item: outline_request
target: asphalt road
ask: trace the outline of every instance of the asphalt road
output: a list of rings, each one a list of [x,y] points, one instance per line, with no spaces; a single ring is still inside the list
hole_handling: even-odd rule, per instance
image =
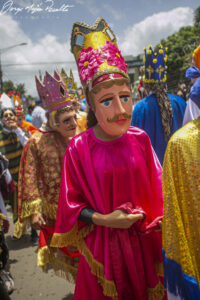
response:
[[[15,286],[14,292],[10,296],[12,300],[55,300],[73,300],[74,285],[66,281],[65,279],[57,277],[51,269],[47,274],[42,271],[37,265],[37,253],[36,255],[37,246],[33,246],[30,239],[30,234],[24,235],[20,240],[14,241],[11,239],[13,231],[12,218],[11,213],[9,213],[9,217],[11,226],[10,227],[9,232],[6,236],[6,240],[9,248],[10,249],[9,253],[10,257],[9,261],[10,263],[10,271],[13,277]]]

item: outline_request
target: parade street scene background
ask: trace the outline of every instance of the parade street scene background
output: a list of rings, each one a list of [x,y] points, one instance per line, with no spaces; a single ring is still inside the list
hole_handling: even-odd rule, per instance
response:
[[[200,200],[199,195],[200,183],[200,0],[0,0],[0,300],[127,300],[179,299],[200,300]]]

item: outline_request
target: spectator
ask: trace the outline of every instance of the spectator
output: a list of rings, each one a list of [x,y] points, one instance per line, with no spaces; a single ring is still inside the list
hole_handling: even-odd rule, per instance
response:
[[[25,120],[31,123],[32,123],[32,114],[34,107],[33,109],[33,105],[29,105],[28,108],[28,113],[25,118]]]
[[[42,125],[43,123],[47,123],[46,113],[44,109],[41,106],[41,101],[38,97],[35,102],[36,105],[32,113],[32,123],[34,127],[39,129]]]
[[[23,148],[28,140],[28,133],[21,129],[17,124],[17,119],[13,101],[5,93],[1,97],[2,103],[0,117],[3,127],[0,131],[0,151],[9,161],[9,170],[14,181],[16,188],[18,184],[18,177],[20,161],[21,156]],[[9,203],[12,207],[13,213],[13,219],[15,223],[17,220],[17,190],[11,194],[9,200],[8,198]]]

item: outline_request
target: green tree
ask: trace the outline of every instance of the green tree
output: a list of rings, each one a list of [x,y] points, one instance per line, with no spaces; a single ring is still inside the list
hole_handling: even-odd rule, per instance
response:
[[[199,27],[200,27],[200,7],[198,7],[194,12],[194,26]]]
[[[16,87],[16,92],[18,92],[22,95],[25,95],[26,91],[25,89],[25,85],[23,84],[18,84]]]
[[[8,93],[10,91],[11,91],[15,90],[14,83],[13,82],[9,80],[10,81],[4,81],[3,84],[3,91],[1,92]]]
[[[25,95],[26,93],[25,85],[23,84],[19,84],[15,86],[13,82],[10,80],[8,81],[4,81],[3,84],[3,92],[5,93],[9,93],[7,92],[12,91],[19,92],[20,94],[21,95]]]
[[[177,87],[179,81],[189,82],[185,77],[185,73],[186,69],[190,66],[192,55],[194,50],[200,43],[200,30],[197,30],[196,26],[186,26],[188,27],[183,27],[177,32],[171,35],[166,39],[161,39],[161,43],[163,46],[168,48],[167,55],[168,53],[167,68],[167,81],[169,90],[174,92]]]

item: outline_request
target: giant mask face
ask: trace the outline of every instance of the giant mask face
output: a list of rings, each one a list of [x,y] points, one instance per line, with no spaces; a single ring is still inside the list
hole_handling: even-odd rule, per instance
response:
[[[56,112],[52,112],[51,111],[49,119],[51,128],[53,129],[61,134],[61,136],[65,138],[69,138],[75,136],[76,132],[77,123],[76,122],[76,114],[75,110],[70,110],[68,111],[64,111],[59,113],[57,117],[55,116]]]
[[[9,128],[9,130],[13,128],[17,127],[17,118],[15,114],[12,110],[8,109],[4,111],[1,121],[8,130]]]
[[[97,120],[99,125],[100,125],[104,132],[111,136],[120,136],[125,133],[128,129],[131,123],[132,109],[132,104],[131,93],[129,88],[126,84],[120,85],[115,84],[108,88],[103,88],[96,94],[93,93],[93,99],[95,108],[94,109]]]

